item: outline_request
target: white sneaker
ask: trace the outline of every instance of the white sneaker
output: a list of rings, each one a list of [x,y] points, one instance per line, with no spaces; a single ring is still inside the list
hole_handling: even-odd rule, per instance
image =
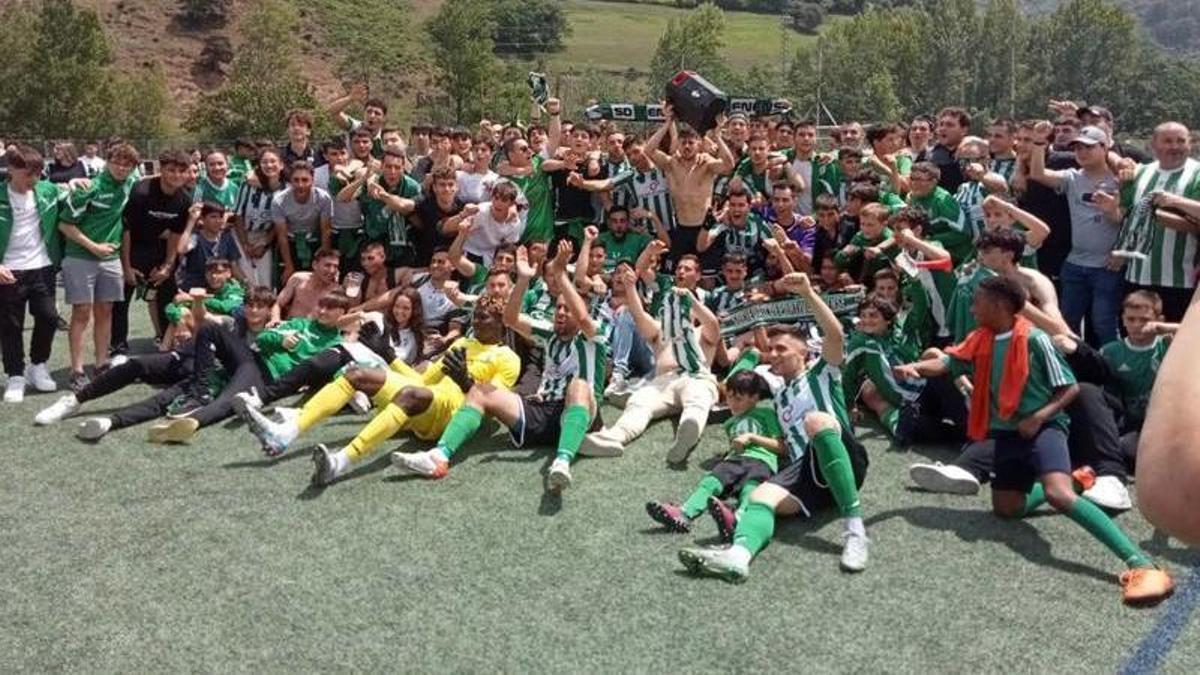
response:
[[[556,458],[552,463],[545,480],[545,491],[550,494],[554,495],[558,495],[571,486],[573,482],[569,462],[563,459]]]
[[[252,408],[256,410],[261,410],[263,406],[263,402],[258,394],[257,390],[253,387],[248,391],[240,392],[235,395],[232,404],[236,411],[240,416],[245,408]]]
[[[842,534],[844,543],[840,564],[843,570],[849,572],[860,572],[866,569],[869,555],[869,540],[866,535],[849,530]]]
[[[609,383],[604,392],[604,396],[608,398],[622,395],[627,393],[627,383],[626,376],[620,373],[613,373]]]
[[[1096,504],[1106,509],[1117,511],[1125,511],[1132,508],[1132,502],[1127,487],[1115,476],[1108,475],[1097,477],[1093,486],[1082,493],[1083,497]]]
[[[53,404],[39,412],[35,417],[34,422],[36,425],[43,426],[54,424],[77,411],[80,406],[80,403],[74,394],[68,394],[61,397]]]
[[[7,403],[19,403],[23,401],[26,385],[26,379],[22,376],[9,376],[3,396],[3,401]]]
[[[82,440],[95,441],[103,437],[112,427],[112,418],[102,417],[88,419],[81,423],[76,431],[76,436]]]
[[[264,453],[273,457],[284,453],[299,434],[298,419],[300,410],[292,408],[277,408],[276,412],[281,421],[273,421],[257,409],[247,406],[243,411],[245,420],[249,429],[259,440]]]
[[[419,475],[434,479],[440,479],[448,475],[448,463],[439,451],[435,448],[427,451],[412,453],[393,452],[390,456],[392,465],[403,473]]]
[[[919,487],[929,492],[968,495],[974,495],[979,492],[980,484],[978,480],[966,470],[954,465],[946,465],[939,462],[933,464],[912,464],[909,470],[911,480]]]
[[[710,576],[717,577],[732,583],[740,583],[745,581],[749,573],[749,562],[748,555],[739,551],[737,545],[727,548],[691,547],[680,550],[678,554],[679,560],[691,574],[701,576]]]
[[[117,367],[125,364],[129,362],[129,357],[124,354],[116,354],[109,359],[109,367]]]
[[[45,363],[29,365],[25,372],[25,377],[34,387],[37,391],[47,393],[57,391],[57,384],[51,376],[48,367]]]
[[[623,455],[624,446],[618,441],[606,435],[607,429],[602,431],[594,432],[586,435],[580,447],[578,454],[582,456],[595,457],[619,457]]]
[[[672,445],[668,452],[666,460],[668,464],[680,464],[686,460],[699,441],[701,430],[700,423],[694,418],[681,419]]]
[[[357,414],[361,415],[369,413],[373,408],[370,398],[367,394],[361,391],[356,391],[349,402],[349,407]]]

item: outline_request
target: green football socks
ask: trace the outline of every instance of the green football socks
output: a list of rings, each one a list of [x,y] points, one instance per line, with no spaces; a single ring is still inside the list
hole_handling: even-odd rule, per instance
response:
[[[772,538],[775,524],[775,515],[772,507],[756,502],[751,502],[745,508],[742,516],[738,519],[733,540],[734,545],[743,547],[753,556],[763,549]]]
[[[722,486],[718,479],[713,474],[706,474],[695,489],[687,498],[681,507],[685,516],[693,519],[705,510],[710,497],[717,496],[723,491]]]
[[[481,427],[483,415],[481,410],[465,404],[459,411],[454,414],[438,442],[437,447],[448,461],[477,431]]]
[[[1074,503],[1066,515],[1089,532],[1092,536],[1100,541],[1131,568],[1152,567],[1153,563],[1145,553],[1140,550],[1102,509],[1087,499],[1081,497],[1075,499]]]
[[[571,404],[566,407],[561,417],[561,428],[557,453],[557,458],[569,462],[573,461],[586,434],[591,421],[591,415],[587,406],[580,404]]]
[[[821,472],[836,503],[842,517],[861,517],[861,508],[853,471],[848,453],[841,439],[839,431],[835,429],[825,429],[815,435],[811,440]]]

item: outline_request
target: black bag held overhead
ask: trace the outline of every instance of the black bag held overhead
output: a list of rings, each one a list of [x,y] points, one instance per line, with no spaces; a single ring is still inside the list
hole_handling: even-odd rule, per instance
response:
[[[717,117],[728,109],[728,97],[713,85],[698,74],[690,71],[681,71],[666,85],[666,100],[672,104],[676,118],[688,124],[701,134],[717,126]]]

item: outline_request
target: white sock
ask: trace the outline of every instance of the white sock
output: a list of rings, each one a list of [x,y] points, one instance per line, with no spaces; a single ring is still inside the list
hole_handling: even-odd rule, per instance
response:
[[[748,566],[753,556],[750,550],[739,544],[733,544],[728,551],[729,556],[735,561],[741,564]]]
[[[340,474],[349,469],[351,462],[348,448],[344,448],[330,455],[332,460],[335,473]]]
[[[846,532],[850,532],[864,537],[866,536],[865,525],[861,517],[850,517],[845,519],[844,528]]]

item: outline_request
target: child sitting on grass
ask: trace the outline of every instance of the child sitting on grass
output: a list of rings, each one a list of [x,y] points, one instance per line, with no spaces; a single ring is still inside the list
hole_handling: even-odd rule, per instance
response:
[[[778,470],[778,455],[783,452],[782,435],[774,408],[770,387],[763,377],[750,369],[733,374],[725,383],[727,402],[732,416],[724,423],[732,448],[729,454],[712,468],[682,505],[652,501],[647,503],[646,509],[651,518],[673,532],[689,532],[693,519],[707,509],[717,523],[721,538],[726,542],[731,541],[737,515],[726,506],[722,499],[736,494],[739,509],[747,504],[749,493]]]
[[[234,265],[228,260],[221,258],[211,258],[205,264],[205,287],[195,288],[184,286],[188,290],[179,292],[164,311],[170,324],[167,333],[167,338],[171,338],[174,329],[188,312],[193,303],[200,302],[210,314],[206,319],[213,322],[232,322],[232,314],[244,304],[245,288],[233,278]],[[163,344],[171,344],[171,339],[165,339]],[[199,331],[199,325],[194,328]]]

